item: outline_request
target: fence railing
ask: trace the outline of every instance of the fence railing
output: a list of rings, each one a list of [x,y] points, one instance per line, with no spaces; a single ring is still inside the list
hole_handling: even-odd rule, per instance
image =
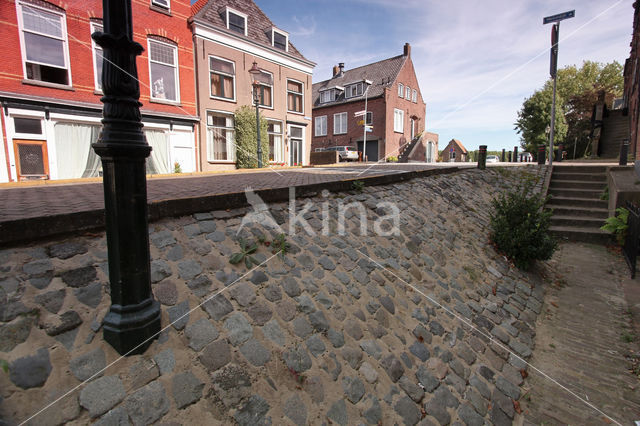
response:
[[[629,210],[629,214],[627,224],[628,226],[625,241],[622,250],[626,261],[630,269],[632,279],[635,279],[637,257],[640,245],[640,208],[627,200],[626,207]]]

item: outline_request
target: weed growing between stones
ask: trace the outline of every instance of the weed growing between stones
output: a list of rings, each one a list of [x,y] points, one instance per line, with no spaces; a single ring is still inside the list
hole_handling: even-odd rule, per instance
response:
[[[352,182],[352,187],[354,191],[358,192],[362,192],[364,188],[365,185],[363,181],[357,180],[356,180]]]
[[[241,248],[241,252],[232,254],[229,260],[230,264],[236,264],[241,263],[243,260],[247,268],[251,268],[253,264],[258,265],[259,263],[251,254],[255,253],[259,247],[254,243],[249,246],[243,238],[239,238],[239,243]]]
[[[7,361],[3,359],[0,359],[0,368],[5,372],[3,373],[8,373],[9,369],[9,365]]]
[[[529,270],[536,260],[546,260],[550,259],[557,246],[557,242],[548,232],[552,211],[542,209],[547,199],[532,192],[534,184],[533,179],[526,179],[512,192],[503,194],[492,200],[493,210],[490,214],[490,239],[498,251],[506,255],[520,269]]]

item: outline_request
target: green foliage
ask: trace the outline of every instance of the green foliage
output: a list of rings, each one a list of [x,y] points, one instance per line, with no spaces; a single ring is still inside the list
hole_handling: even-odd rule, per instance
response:
[[[357,180],[356,180],[352,182],[352,188],[357,192],[362,192],[364,188],[365,185],[363,181]]]
[[[239,243],[241,248],[241,252],[232,254],[229,260],[230,264],[240,264],[243,260],[247,268],[251,268],[253,264],[257,265],[260,263],[251,255],[257,251],[258,246],[254,243],[250,245],[242,238],[240,238]]]
[[[528,179],[524,184],[520,185],[515,191],[500,195],[492,201],[493,210],[490,214],[490,238],[499,250],[512,260],[517,267],[524,270],[529,270],[535,260],[548,260],[556,249],[557,243],[548,232],[552,212],[541,209],[546,201],[541,195],[532,194],[533,183]]]
[[[255,109],[250,106],[246,105],[239,108],[235,111],[234,118],[236,153],[236,168],[257,168],[257,133]],[[263,167],[268,166],[269,150],[269,145],[267,129],[267,120],[262,116],[260,116],[260,132],[262,151],[262,161]]]
[[[285,253],[286,254],[290,249],[290,245],[286,240],[286,234],[282,233],[278,235],[278,236],[273,242],[273,249],[272,253],[274,254],[279,253],[284,260]]]
[[[9,369],[9,365],[7,361],[3,359],[0,359],[0,368],[5,372],[3,373],[8,373]]]
[[[563,143],[566,151],[572,154],[574,145],[576,145],[576,156],[579,157],[585,154],[589,141],[588,136],[591,126],[591,117],[593,106],[597,100],[599,91],[604,90],[606,103],[610,107],[614,98],[622,95],[623,87],[623,66],[616,61],[606,64],[590,61],[585,61],[580,68],[573,65],[558,70],[557,83],[556,110],[556,125],[554,137],[554,144]],[[553,80],[549,78],[542,88],[535,91],[533,95],[525,100],[514,127],[521,136],[521,146],[529,152],[535,153],[539,144],[548,142],[548,137],[545,131],[550,122]]]
[[[175,162],[174,165],[174,173],[182,173],[181,166],[179,162]]]
[[[616,239],[619,245],[623,245],[626,237],[626,233],[628,226],[628,222],[629,210],[622,207],[616,208],[616,216],[607,218],[604,225],[599,229],[610,232],[616,235]]]
[[[604,190],[600,197],[601,200],[609,200],[609,189],[608,185],[606,185]]]
[[[389,162],[398,162],[398,157],[396,156],[388,156],[386,161]]]
[[[634,338],[633,334],[630,333],[625,331],[621,333],[621,340],[626,343],[630,343],[633,342]]]

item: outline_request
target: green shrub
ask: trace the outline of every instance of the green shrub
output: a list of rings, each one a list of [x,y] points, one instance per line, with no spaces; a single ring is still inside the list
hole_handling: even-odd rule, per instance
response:
[[[600,197],[600,200],[609,200],[609,189],[608,185],[606,186],[605,186],[604,190]]]
[[[255,108],[246,105],[239,108],[235,111],[234,120],[236,152],[236,168],[257,168],[257,134]],[[262,163],[263,167],[268,166],[269,150],[269,142],[267,130],[267,120],[262,116],[259,117],[261,122],[260,131],[262,151]]]
[[[179,162],[175,162],[174,165],[174,173],[178,174],[181,173],[182,173],[181,166]]]
[[[391,156],[387,157],[387,162],[398,162],[398,157],[396,156]]]
[[[545,260],[550,259],[558,244],[548,231],[552,212],[541,209],[546,201],[541,195],[531,194],[532,184],[529,180],[512,192],[503,194],[491,201],[493,210],[490,214],[490,238],[499,250],[512,260],[518,268],[528,270],[536,260]]]
[[[628,226],[628,222],[629,210],[622,207],[616,208],[616,216],[607,218],[604,225],[599,229],[613,233],[616,235],[616,238],[619,245],[623,245],[626,237],[626,233]]]

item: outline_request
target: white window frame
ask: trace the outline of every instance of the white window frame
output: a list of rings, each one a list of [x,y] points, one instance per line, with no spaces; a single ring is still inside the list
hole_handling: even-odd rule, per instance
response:
[[[371,111],[367,111],[366,114],[366,120],[365,124],[368,125],[372,125],[373,123],[373,112]]]
[[[149,79],[150,99],[154,101],[167,102],[167,103],[178,104],[180,103],[180,88],[179,73],[178,50],[177,45],[157,40],[158,39],[147,38],[149,74]],[[175,83],[176,99],[159,98],[153,97],[153,83],[151,67],[152,62],[167,66],[168,64],[156,61],[152,61],[151,56],[151,51],[150,47],[152,42],[160,44],[171,48],[174,56],[174,73]]]
[[[406,100],[410,100],[411,98],[411,88],[408,86],[406,86],[405,89],[405,98]]]
[[[413,103],[417,103],[417,90],[415,89],[413,89],[412,94],[412,101]]]
[[[320,91],[320,103],[327,103],[335,101],[335,89],[330,89],[326,90]],[[323,99],[326,93],[327,96],[328,94],[328,100]]]
[[[333,134],[336,135],[342,134],[346,134],[348,130],[348,126],[347,119],[348,115],[347,112],[340,112],[342,113],[337,113],[333,115],[333,125],[334,129]],[[339,129],[338,126],[338,120],[339,122]]]
[[[279,151],[275,149],[275,142],[274,145],[274,157],[273,161],[269,160],[270,162],[275,164],[286,163],[286,150],[284,134],[284,125],[283,121],[274,119],[269,119],[268,117],[267,122],[270,123],[278,123],[280,126],[280,132],[275,132],[267,131],[268,138],[272,135],[280,137],[280,142],[281,146]]]
[[[271,84],[268,84],[262,81],[259,81],[260,86],[270,87],[271,89],[271,99],[270,97],[271,105],[269,106],[262,103],[258,104],[261,108],[270,109],[274,109],[274,93],[273,95],[274,86],[273,81],[274,81],[273,77],[273,73],[270,72],[262,69],[260,69],[261,73],[270,75],[269,76],[269,77]],[[251,89],[252,93],[252,97],[253,95],[253,85]],[[235,95],[235,88],[234,90],[234,97]],[[235,78],[234,80],[234,85],[235,83]]]
[[[402,83],[398,83],[398,95],[401,99],[404,95],[404,87]]]
[[[394,132],[400,133],[404,133],[404,110],[398,109],[394,109]]]
[[[168,11],[170,11],[170,0],[151,0],[151,4],[154,6],[159,7]],[[165,3],[167,4],[163,4],[163,2]]]
[[[68,44],[68,38],[66,20],[66,13],[55,10],[46,9],[30,3],[16,2],[20,41],[20,45],[22,56],[23,75],[25,80],[68,87],[72,87],[72,79],[70,62]],[[35,79],[28,79],[27,74],[27,62],[26,45],[24,39],[24,35],[25,31],[35,34],[55,39],[62,40],[63,44],[65,67],[67,74],[68,83],[64,84],[51,82]],[[58,37],[30,30],[25,30],[23,19],[23,6],[40,10],[57,15],[61,18],[61,31],[62,37]],[[40,63],[33,61],[28,61],[38,65],[52,66],[50,64]],[[61,67],[53,66],[56,69]]]
[[[101,75],[98,74],[98,64],[96,60],[96,52],[98,51],[103,52],[103,49],[91,38],[92,48],[92,56],[94,75],[94,83],[95,91],[102,93],[101,82]],[[102,32],[104,27],[103,26],[103,22],[99,22],[90,21],[90,35],[97,31]]]
[[[295,114],[304,115],[304,93],[305,89],[304,82],[297,80],[289,78],[287,78],[286,81],[287,103],[287,112],[289,112]],[[301,97],[301,111],[299,112],[294,110],[290,110],[289,107],[289,93],[302,96]],[[301,85],[301,92],[294,92],[289,90],[289,86],[288,82],[291,81],[297,83]]]
[[[364,86],[363,82],[359,82],[357,83],[351,84],[345,87],[345,98],[351,98],[361,96],[364,92]]]
[[[248,36],[248,15],[227,6],[225,10],[225,14],[226,28],[235,33],[239,34],[238,32],[230,28],[230,23],[229,14],[231,13],[240,17],[244,19],[244,36]]]
[[[315,117],[314,124],[315,129],[315,133],[314,133],[316,137],[321,136],[327,136],[327,116],[326,115],[322,116]]]
[[[223,127],[226,129],[233,129],[233,136],[231,141],[226,140],[228,157],[226,160],[215,159],[214,156],[215,151],[208,148],[213,147],[213,141],[209,141],[209,127],[218,127],[209,124],[208,118],[210,114],[215,114],[229,116],[233,119],[233,126],[235,126],[235,117],[232,112],[217,110],[206,110],[206,132],[207,154],[207,162],[214,163],[235,163],[236,159],[236,154],[235,127]]]
[[[280,48],[275,46],[275,33],[277,33],[285,37],[285,47],[284,51],[288,53],[289,43],[289,35],[287,32],[280,30],[275,27],[272,27],[271,34],[271,45],[276,48],[280,50]]]
[[[210,98],[215,99],[234,102],[236,101],[236,81],[235,74],[236,70],[235,63],[236,62],[213,55],[208,55],[209,75],[209,90]],[[233,65],[234,74],[232,75],[223,72],[217,71],[214,73],[228,77],[232,78],[233,84],[233,97],[231,98],[224,97],[213,95],[211,88],[211,75],[214,71],[211,70],[211,58],[229,63]]]

